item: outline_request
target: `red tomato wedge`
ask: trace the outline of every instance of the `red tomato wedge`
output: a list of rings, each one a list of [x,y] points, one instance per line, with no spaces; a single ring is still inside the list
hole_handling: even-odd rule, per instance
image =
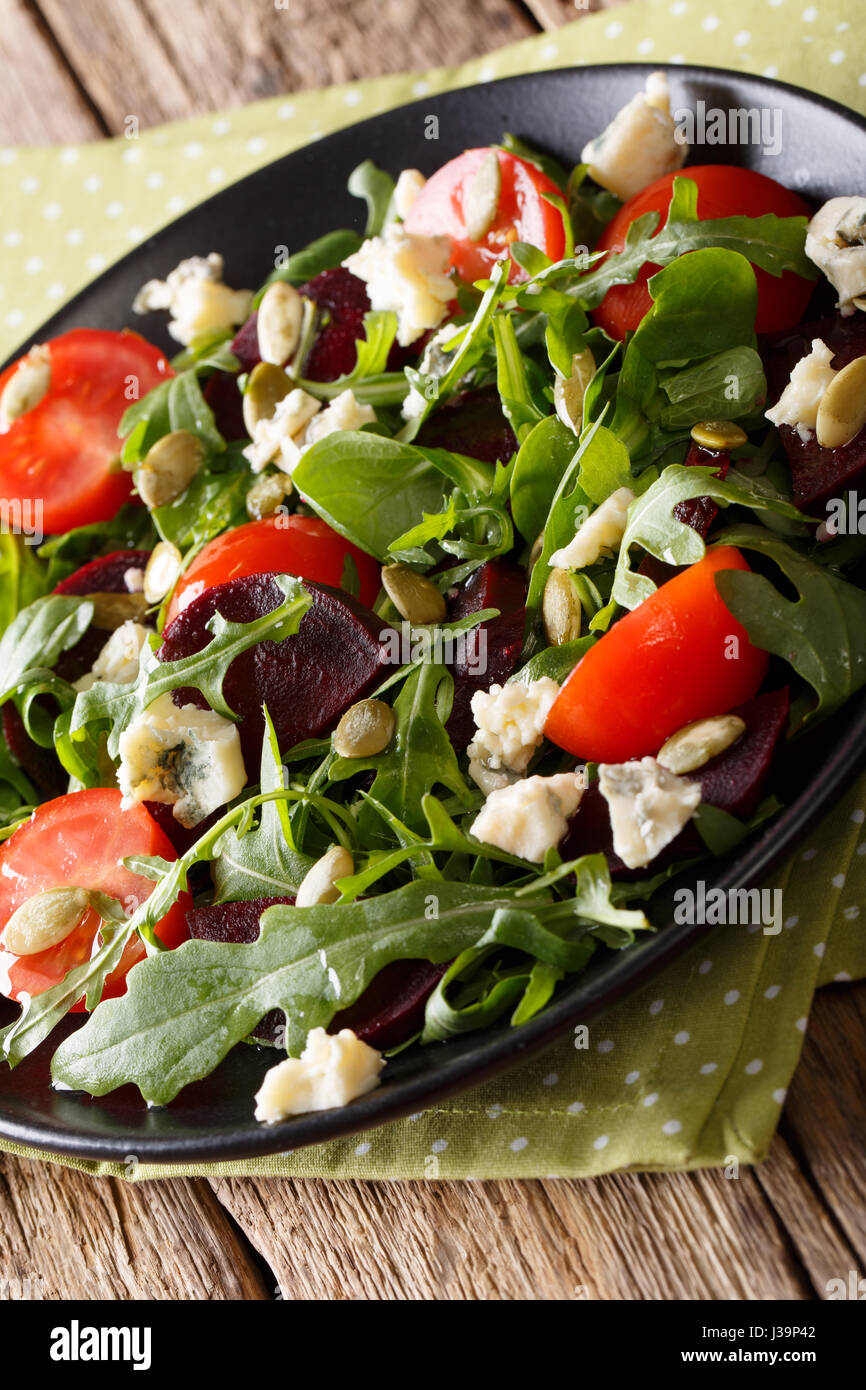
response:
[[[178,857],[170,842],[143,805],[121,810],[121,791],[109,788],[77,791],[44,803],[0,848],[0,922],[4,928],[11,914],[32,895],[57,887],[70,886],[98,890],[119,901],[129,913],[152,893],[154,881],[129,871],[121,861],[129,855],[158,855],[172,862]],[[91,909],[63,942],[39,953],[23,956],[5,950],[0,927],[0,992],[13,999],[36,995],[59,983],[69,970],[92,957],[99,916]],[[174,948],[187,938],[186,912],[192,901],[184,893],[156,927],[156,933],[168,948]],[[128,943],[117,969],[108,979],[103,997],[114,997],[125,992],[127,973],[146,953],[138,936]],[[73,1011],[84,1011],[83,999]]]
[[[161,351],[134,333],[78,329],[50,341],[51,385],[45,397],[0,435],[0,496],[41,501],[45,533],[58,534],[71,528],[111,519],[131,494],[131,476],[119,468],[118,424],[129,406],[174,373]],[[0,394],[17,368],[17,362],[0,375]]]
[[[755,696],[767,671],[768,655],[752,645],[743,626],[731,615],[718,592],[714,577],[723,570],[749,570],[749,566],[738,549],[727,546],[708,552],[704,559],[671,579],[615,624],[585,655],[563,687],[548,716],[544,734],[558,746],[586,761],[617,763],[655,754],[670,735],[694,720],[727,712]]]
[[[697,165],[660,177],[626,202],[605,229],[596,249],[617,252],[622,249],[631,223],[646,212],[658,211],[663,225],[670,203],[674,178],[682,175],[694,181],[698,189],[697,208],[700,218],[715,219],[738,215],[757,217],[770,212],[780,217],[811,216],[810,207],[795,193],[757,171],[726,165]],[[793,327],[800,321],[814,286],[812,282],[786,271],[780,278],[754,266],[758,287],[757,332],[772,332]],[[653,303],[645,283],[661,267],[645,264],[634,283],[612,287],[593,315],[595,322],[616,339],[622,340],[628,332],[635,330]]]
[[[483,238],[474,241],[467,236],[464,202],[471,181],[489,149],[484,147],[468,150],[446,164],[430,177],[411,209],[404,225],[411,234],[449,236],[453,243],[452,264],[462,279],[470,282],[489,276],[492,267],[514,240],[525,241],[541,249],[554,261],[561,259],[565,250],[565,236],[561,214],[542,195],[561,196],[561,190],[534,165],[504,150],[495,150],[500,168],[501,187],[496,215]],[[525,279],[525,272],[513,262],[509,280]]]
[[[239,526],[208,543],[181,576],[170,603],[165,626],[181,611],[208,589],[236,578],[262,573],[284,573],[339,588],[342,582],[346,558],[350,556],[357,567],[360,583],[360,600],[371,608],[380,587],[380,568],[376,560],[344,539],[320,518],[279,514]]]

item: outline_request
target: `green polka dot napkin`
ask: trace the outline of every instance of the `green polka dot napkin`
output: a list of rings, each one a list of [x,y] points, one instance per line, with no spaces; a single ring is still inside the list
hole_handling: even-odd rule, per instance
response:
[[[708,928],[704,942],[590,1026],[585,1049],[568,1036],[541,1057],[431,1110],[353,1138],[272,1158],[195,1169],[203,1173],[385,1178],[588,1176],[619,1169],[681,1169],[760,1160],[767,1152],[801,1048],[815,987],[866,976],[866,937],[858,913],[866,895],[866,839],[862,838],[866,789],[864,778],[767,886],[783,890],[783,929],[776,937],[742,927]],[[0,211],[0,357],[7,354],[58,305],[114,259],[198,200],[268,161],[343,125],[426,94],[530,70],[607,61],[699,62],[756,72],[815,89],[860,110],[866,109],[866,58],[862,38],[862,0],[831,0],[820,7],[789,0],[643,0],[453,68],[393,77],[270,101],[109,142],[56,149],[0,150],[4,194]],[[140,1179],[191,1172],[183,1168],[59,1161],[88,1172]]]

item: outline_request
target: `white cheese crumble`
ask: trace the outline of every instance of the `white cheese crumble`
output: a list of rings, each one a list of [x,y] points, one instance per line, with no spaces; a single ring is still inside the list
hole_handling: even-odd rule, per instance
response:
[[[186,346],[196,338],[229,330],[244,322],[251,309],[253,296],[250,290],[233,290],[222,282],[224,258],[215,252],[205,257],[194,256],[181,261],[165,280],[154,279],[145,283],[136,296],[132,306],[135,313],[142,314],[157,310],[168,310],[171,316],[167,330],[175,340]]]
[[[412,207],[426,184],[426,179],[418,169],[410,168],[402,171],[398,178],[394,189],[393,198],[394,207],[398,217],[405,221]]]
[[[303,453],[322,438],[337,432],[358,430],[365,424],[375,422],[376,414],[372,407],[360,404],[351,389],[346,389],[330,402],[325,409],[316,415],[302,431],[282,439],[277,465],[290,476]]]
[[[528,683],[520,681],[492,685],[488,691],[476,691],[471,700],[471,706],[476,725],[476,734],[467,751],[470,759],[470,771],[477,783],[486,789],[476,774],[478,764],[489,770],[523,773],[543,738],[544,727],[550,710],[560,691],[560,686],[547,676]]]
[[[614,552],[618,550],[626,530],[629,506],[635,499],[635,495],[629,487],[621,487],[609,496],[582,524],[569,544],[553,553],[549,560],[550,566],[562,569],[582,569],[596,562],[604,552]]]
[[[681,168],[688,152],[687,144],[677,139],[676,127],[670,112],[670,101],[667,80],[663,73],[657,71],[648,77],[645,91],[637,93],[617,114],[603,132],[584,147],[581,158],[588,165],[591,177],[625,202],[655,179]]]
[[[851,314],[858,308],[866,311],[866,196],[850,196],[829,199],[808,223],[805,245],[806,254],[824,274],[838,294],[837,306],[843,314]]]
[[[401,224],[395,222],[386,227],[384,235],[367,239],[358,251],[344,261],[343,265],[366,283],[373,311],[394,311],[398,319],[397,342],[407,347],[428,330],[437,327],[446,315],[447,305],[455,297],[454,284],[446,273],[451,253],[451,243],[448,237],[414,235],[407,233]]]
[[[267,464],[281,454],[285,444],[291,444],[295,436],[300,435],[321,407],[317,398],[300,388],[294,388],[278,401],[273,415],[256,422],[252,443],[242,450],[254,473],[261,472]]]
[[[247,783],[238,731],[235,725],[212,710],[202,710],[192,705],[176,706],[167,692],[154,702],[120,735],[119,748],[121,760],[117,775],[125,809],[146,800],[172,804],[174,817],[187,828],[197,825],[213,811],[237,796]]]
[[[599,790],[609,805],[614,851],[631,870],[647,865],[671,842],[691,818],[701,799],[700,785],[673,774],[650,756],[637,761],[599,765]]]
[[[471,833],[478,839],[531,862],[542,862],[548,850],[556,847],[566,832],[569,818],[579,805],[584,789],[582,772],[556,774],[550,777],[534,776],[491,792],[471,827]]]
[[[98,681],[117,684],[131,684],[138,678],[141,654],[149,635],[149,629],[131,620],[127,620],[114,631],[99,653],[89,673],[79,679],[74,686],[79,691],[87,691]]]
[[[131,567],[125,570],[123,578],[126,590],[131,593],[136,593],[143,592],[145,571],[143,568],[135,567]]]
[[[765,413],[766,417],[777,426],[784,424],[796,428],[802,441],[807,443],[815,429],[820,402],[826,390],[836,375],[834,369],[830,366],[834,353],[820,338],[812,339],[812,351],[794,366],[789,381],[776,405]]]
[[[269,1069],[256,1096],[256,1120],[272,1125],[292,1115],[340,1107],[377,1087],[385,1062],[380,1052],[362,1041],[348,1028],[330,1036],[322,1027],[309,1031],[301,1058],[289,1058]]]

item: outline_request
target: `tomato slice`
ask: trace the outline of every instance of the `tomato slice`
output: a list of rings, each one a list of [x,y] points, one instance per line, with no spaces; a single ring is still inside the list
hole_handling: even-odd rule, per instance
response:
[[[411,234],[449,236],[453,243],[451,263],[463,279],[470,282],[489,276],[492,267],[514,240],[525,241],[539,248],[555,261],[564,257],[565,237],[562,218],[556,208],[544,199],[543,194],[561,196],[561,190],[533,164],[504,150],[495,150],[499,164],[501,184],[497,213],[485,237],[473,241],[467,235],[464,204],[470,182],[490,149],[483,147],[468,150],[443,166],[429,179],[411,208],[405,224]],[[525,272],[513,261],[509,277],[512,282],[525,278]]]
[[[105,788],[74,792],[45,803],[0,848],[0,921],[4,926],[13,912],[33,894],[66,885],[97,890],[119,900],[129,913],[151,894],[155,882],[129,870],[121,862],[129,855],[158,855],[172,862],[178,857],[170,842],[143,805],[121,810],[121,792],[117,789]],[[100,918],[91,910],[65,940],[54,947],[25,957],[4,950],[0,930],[0,992],[12,999],[36,995],[59,983],[70,969],[91,958]],[[156,927],[156,935],[171,949],[187,938],[186,912],[192,901],[184,893]],[[103,997],[113,997],[125,992],[127,972],[146,955],[138,936],[128,942],[119,965],[107,981]],[[81,999],[73,1011],[85,1009]]]
[[[725,545],[707,553],[701,561],[669,580],[618,622],[587,652],[563,687],[548,716],[544,735],[564,749],[583,760],[614,763],[656,754],[668,736],[694,720],[727,712],[755,696],[767,672],[768,654],[752,645],[743,626],[732,616],[719,595],[714,578],[719,571],[750,568],[738,549]]]
[[[811,210],[801,197],[770,178],[753,170],[727,165],[697,165],[660,177],[626,202],[605,229],[596,249],[617,252],[623,248],[629,227],[639,217],[652,210],[660,213],[660,226],[667,216],[675,177],[682,176],[694,180],[698,189],[697,208],[700,218],[715,219],[738,215],[756,217],[770,212],[780,217],[811,216]],[[758,287],[757,332],[772,332],[793,327],[800,321],[814,287],[813,283],[788,271],[778,278],[754,266]],[[633,284],[613,286],[593,315],[595,322],[614,338],[622,340],[628,332],[635,330],[653,303],[645,283],[661,267],[646,264]]]
[[[180,578],[167,611],[166,626],[181,611],[208,589],[236,578],[261,573],[285,573],[338,588],[342,585],[346,558],[351,557],[357,567],[360,583],[360,600],[371,608],[380,587],[380,567],[373,558],[344,539],[320,518],[279,514],[242,525],[214,539],[203,548]]]
[[[118,425],[127,407],[174,373],[161,351],[134,333],[78,329],[50,341],[51,385],[45,397],[0,435],[0,495],[42,502],[42,525],[48,534],[59,534],[71,528],[111,519],[131,494],[132,476],[119,468]],[[17,362],[0,375],[0,393],[17,367]]]

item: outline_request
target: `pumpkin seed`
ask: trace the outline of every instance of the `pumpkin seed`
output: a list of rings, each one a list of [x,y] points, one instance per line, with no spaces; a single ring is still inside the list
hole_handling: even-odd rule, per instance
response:
[[[541,556],[544,544],[544,533],[542,530],[536,538],[531,548],[527,564],[527,570],[530,575]]]
[[[402,564],[398,563],[383,567],[381,574],[382,583],[388,596],[402,617],[411,624],[422,625],[441,622],[446,617],[446,605],[443,596],[431,581]]]
[[[370,698],[357,703],[344,713],[334,734],[334,750],[340,756],[346,758],[361,758],[374,756],[386,749],[392,738],[395,726],[395,717],[391,707],[381,700]]]
[[[747,436],[740,426],[731,421],[705,421],[696,423],[690,431],[692,441],[701,447],[713,451],[728,451],[741,446],[747,442]]]
[[[849,444],[866,424],[866,355],[855,359],[837,373],[824,392],[818,408],[816,424],[818,444],[829,449]]]
[[[242,409],[245,426],[251,438],[255,436],[256,427],[260,421],[272,419],[277,405],[293,388],[293,383],[281,367],[269,362],[261,362],[256,365],[250,374],[243,397]]]
[[[488,150],[479,162],[468,184],[463,203],[463,211],[466,235],[470,241],[480,240],[487,234],[497,215],[501,190],[501,172],[498,158],[494,150]]]
[[[160,541],[153,550],[145,570],[143,594],[149,605],[161,602],[174,586],[181,572],[183,560],[180,550],[170,542]]]
[[[580,637],[582,614],[582,608],[570,572],[560,568],[552,568],[545,585],[542,601],[542,615],[545,633],[549,645],[558,646]]]
[[[89,909],[90,897],[86,890],[76,887],[62,887],[41,892],[30,897],[15,910],[8,920],[2,934],[2,944],[6,950],[20,956],[34,955],[57,945],[68,937]]]
[[[251,519],[258,520],[274,514],[293,490],[291,478],[285,474],[270,474],[263,477],[250,488],[246,495],[246,510]]]
[[[694,771],[724,751],[739,739],[747,728],[745,722],[736,715],[728,714],[695,721],[685,726],[675,733],[664,743],[657,756],[657,761],[670,772],[679,775]]]
[[[337,880],[354,874],[354,862],[351,854],[343,846],[335,845],[324,854],[310,869],[299,886],[294,904],[299,907],[306,907],[336,902],[340,896],[339,890],[336,886]]]
[[[188,430],[176,430],[162,437],[149,451],[136,471],[135,478],[137,489],[146,506],[152,511],[173,501],[184,492],[201,467],[204,456],[204,450],[200,440]]]
[[[0,398],[0,433],[6,432],[16,420],[39,404],[49,390],[51,382],[50,348],[37,345],[28,353],[8,380]]]
[[[94,608],[92,625],[99,629],[113,631],[120,627],[127,621],[142,622],[150,606],[142,591],[127,593],[92,593],[87,596]]]
[[[557,371],[554,386],[554,401],[556,413],[563,424],[577,434],[581,432],[583,417],[583,403],[585,394],[596,368],[596,363],[591,350],[587,347],[580,353],[573,354],[570,377],[564,378]]]
[[[285,281],[275,281],[266,291],[259,305],[257,321],[257,335],[260,354],[263,362],[281,366],[291,357],[299,341],[304,308],[302,297],[294,287]]]

